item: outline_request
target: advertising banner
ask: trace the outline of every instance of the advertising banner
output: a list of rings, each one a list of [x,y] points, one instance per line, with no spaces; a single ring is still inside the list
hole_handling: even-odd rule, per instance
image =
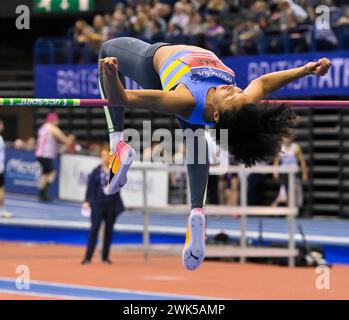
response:
[[[67,64],[58,64],[54,65],[36,65],[35,72],[36,98],[84,98],[99,99],[100,97],[98,81],[98,69],[96,64],[71,65]],[[140,89],[139,85],[128,78],[126,78],[126,87],[129,89]]]
[[[95,167],[99,165],[100,161],[98,157],[93,157],[91,156],[66,154],[61,156],[60,167],[59,194],[59,198],[65,200],[77,201],[81,202],[84,201],[87,185],[89,175]],[[148,205],[155,206],[164,206],[168,204],[168,172],[164,171],[153,171],[149,170],[147,173],[147,199]],[[141,171],[136,169],[139,165],[134,163],[128,173],[128,181],[125,187],[122,188],[121,195],[126,207],[143,207],[143,176]]]
[[[333,51],[331,52],[309,52],[301,54],[283,54],[229,57],[222,58],[223,62],[235,72],[237,86],[243,89],[254,79],[264,74],[301,66],[310,61],[314,61],[320,58],[325,57],[331,59],[333,66],[325,77],[308,76],[292,83],[286,87],[273,94],[273,98],[282,97],[301,97],[324,96],[347,95],[349,91],[349,51]],[[98,70],[96,64],[74,65],[37,65],[35,69],[36,71],[36,98],[43,98],[48,97],[53,98],[100,98],[98,84]],[[127,78],[125,86],[129,89],[138,89],[141,87],[137,83]]]
[[[300,79],[290,84],[284,88],[274,93],[271,97],[302,97],[323,96],[348,95],[349,89],[349,51],[334,51],[332,52],[321,52],[315,53],[309,52],[302,54],[287,54],[234,57],[223,58],[223,61],[226,65],[235,71],[237,86],[243,89],[253,80],[260,76],[267,73],[289,69],[305,65],[307,62],[319,60],[319,58],[326,57],[332,61],[332,67],[326,75],[322,77],[310,76]]]
[[[37,188],[38,182],[41,172],[41,168],[40,164],[36,160],[34,152],[13,149],[8,147],[6,150],[5,175],[5,183],[6,191],[9,192],[36,195],[38,192]],[[57,176],[54,182],[50,188],[50,197],[58,197],[58,178]],[[58,169],[59,167],[59,158],[55,162],[55,168]]]
[[[78,201],[83,201],[85,197],[88,179],[89,174],[93,171],[93,169],[99,165],[100,161],[98,157],[88,156],[82,155],[66,154],[61,155],[60,169],[59,192],[59,198],[63,200]]]

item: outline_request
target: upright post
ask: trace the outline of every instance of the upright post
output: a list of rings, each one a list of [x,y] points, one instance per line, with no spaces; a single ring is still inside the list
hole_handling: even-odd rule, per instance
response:
[[[289,206],[291,209],[295,209],[296,207],[295,197],[296,191],[295,177],[296,173],[294,171],[288,173],[289,178],[288,185],[288,192]],[[290,252],[295,250],[295,215],[288,215],[289,235],[289,248]],[[289,254],[288,263],[289,267],[294,267],[295,265],[295,257],[290,255]]]
[[[247,246],[246,240],[247,224],[246,214],[241,214],[240,221],[240,228],[241,234],[240,243],[240,247],[242,251],[240,258],[240,263],[244,263],[246,262],[245,253],[244,253]],[[241,186],[240,199],[240,206],[242,207],[246,207],[247,205],[247,181],[248,173],[245,171],[241,172],[240,173]]]
[[[144,259],[145,262],[148,262],[149,258],[150,243],[149,226],[149,212],[147,202],[147,183],[146,179],[147,177],[146,172],[146,168],[142,168],[143,188],[143,239]]]

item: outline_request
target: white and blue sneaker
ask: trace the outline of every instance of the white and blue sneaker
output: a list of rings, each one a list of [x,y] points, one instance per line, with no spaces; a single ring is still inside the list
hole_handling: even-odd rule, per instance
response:
[[[198,268],[202,263],[205,257],[205,218],[204,209],[200,208],[196,208],[191,211],[188,221],[185,244],[182,253],[182,260],[184,267],[188,270],[194,270]]]
[[[122,187],[126,184],[127,180],[127,172],[134,159],[136,158],[136,153],[134,149],[123,141],[119,141],[116,146],[116,153],[110,153],[109,158],[109,165],[110,171],[109,182],[107,192],[109,195],[114,194],[120,191]]]

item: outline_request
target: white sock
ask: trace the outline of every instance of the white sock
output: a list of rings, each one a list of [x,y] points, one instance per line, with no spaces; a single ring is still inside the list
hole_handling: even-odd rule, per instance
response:
[[[109,134],[110,146],[110,150],[111,148],[112,153],[116,152],[116,144],[121,140],[123,140],[123,132],[121,131],[117,131],[119,132],[113,132]]]

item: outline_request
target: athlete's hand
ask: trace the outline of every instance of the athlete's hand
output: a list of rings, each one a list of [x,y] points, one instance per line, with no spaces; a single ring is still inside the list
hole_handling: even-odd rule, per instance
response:
[[[82,209],[89,209],[90,208],[90,204],[87,202],[83,202],[82,205]]]
[[[305,69],[308,74],[313,74],[317,76],[324,76],[328,71],[332,64],[330,60],[326,58],[321,58],[323,59],[320,59],[316,62],[310,62],[305,65]]]
[[[108,58],[100,59],[100,67],[103,73],[108,79],[112,79],[117,77],[118,73],[118,63],[117,58],[113,57],[106,57]]]

